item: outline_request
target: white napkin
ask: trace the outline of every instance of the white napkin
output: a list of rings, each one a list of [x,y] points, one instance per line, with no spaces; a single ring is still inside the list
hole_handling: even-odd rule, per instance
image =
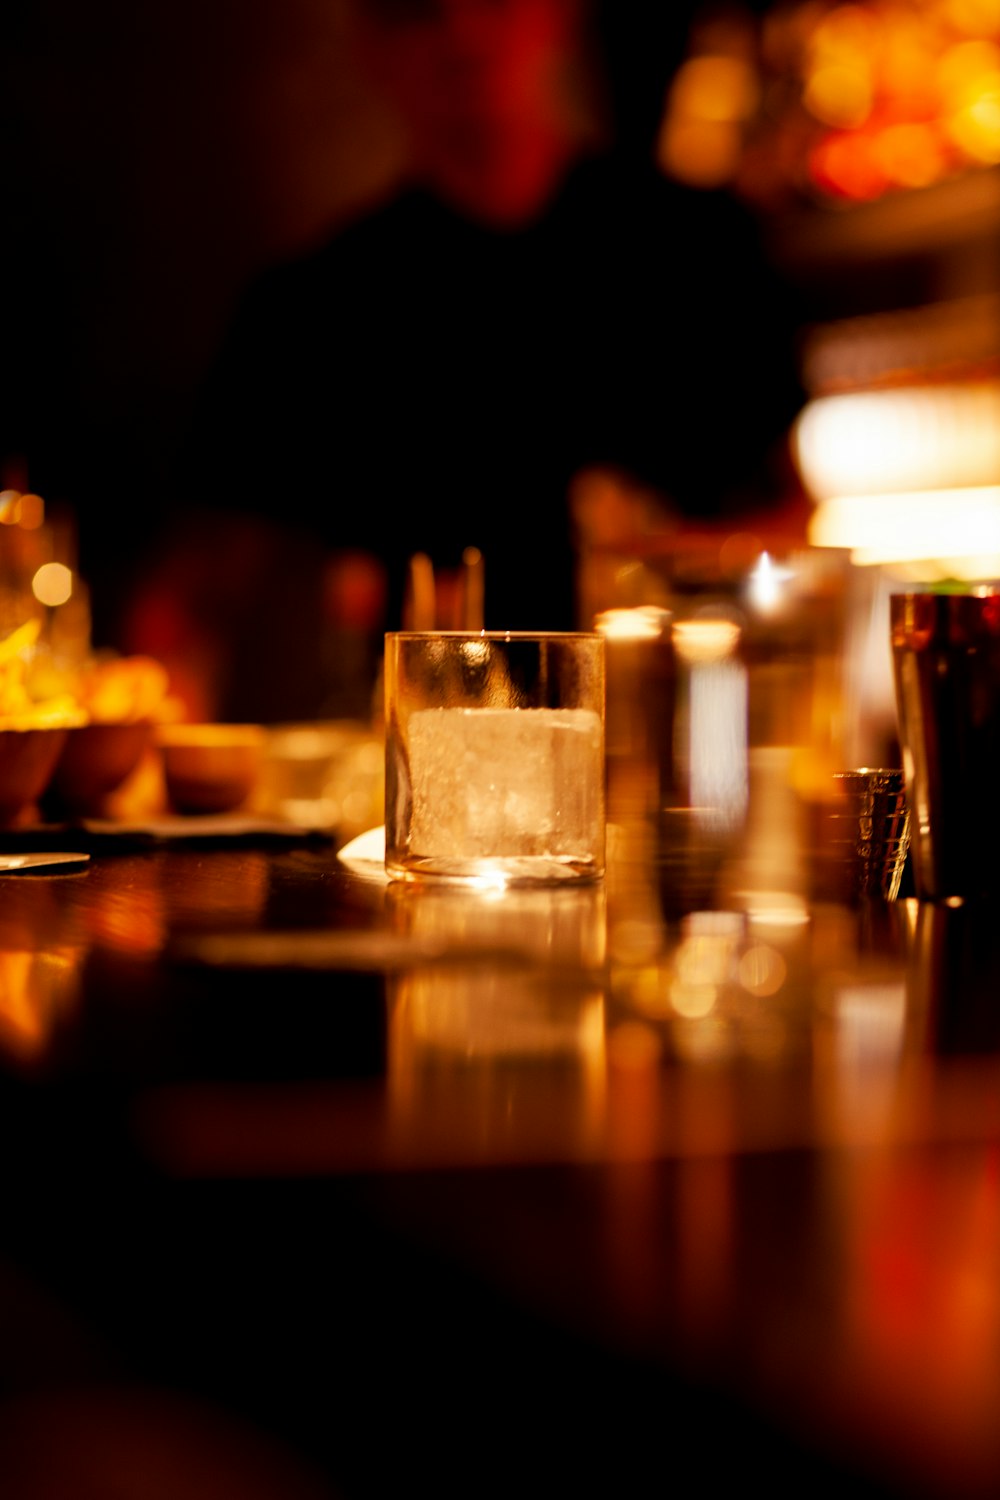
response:
[[[366,879],[374,879],[387,880],[384,864],[385,854],[385,826],[377,826],[358,835],[338,851],[338,858],[354,873]]]

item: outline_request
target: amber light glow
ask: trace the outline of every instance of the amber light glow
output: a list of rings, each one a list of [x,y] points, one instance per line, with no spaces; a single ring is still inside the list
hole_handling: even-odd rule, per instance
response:
[[[853,561],[862,564],[941,560],[944,573],[970,577],[994,576],[1000,555],[1000,485],[978,489],[957,489],[834,498],[819,505],[810,526],[810,540],[818,546],[851,548]]]
[[[658,153],[667,173],[705,189],[730,183],[750,197],[774,198],[807,190],[833,200],[865,201],[895,190],[925,187],[941,179],[1000,162],[1000,4],[995,0],[866,0],[842,5],[803,0],[774,8],[759,23],[695,24],[686,58],[668,91]]]
[[[803,409],[792,436],[796,459],[805,483],[818,505],[809,530],[814,545],[851,548],[854,561],[869,563],[919,560],[948,560],[947,572],[982,576],[987,560],[1000,554],[1000,381],[855,392],[816,398]]]
[[[41,566],[34,575],[32,582],[32,591],[36,599],[45,606],[58,607],[68,602],[73,592],[73,575],[70,569],[63,564],[56,562],[49,562]]]
[[[678,712],[677,747],[687,763],[692,817],[700,829],[718,830],[737,827],[745,815],[748,795],[747,745],[748,688],[746,668],[737,654],[743,631],[736,621],[720,617],[706,617],[676,622],[672,628],[675,651],[688,670],[687,690]]]
[[[35,493],[24,493],[11,489],[0,491],[0,524],[20,527],[24,530],[39,530],[45,521],[45,507],[43,499]]]
[[[753,65],[744,57],[720,54],[693,57],[683,64],[674,80],[658,146],[660,161],[669,173],[703,187],[719,186],[731,180],[739,166],[743,125],[755,113],[759,100],[759,84]]]
[[[19,1059],[28,1060],[36,1057],[44,1051],[61,1016],[71,1008],[76,1000],[81,954],[74,949],[49,952],[0,951],[0,1048]]]
[[[595,620],[595,629],[609,641],[647,641],[661,638],[664,628],[664,611],[652,606],[641,606],[634,608],[611,609],[600,613]]]

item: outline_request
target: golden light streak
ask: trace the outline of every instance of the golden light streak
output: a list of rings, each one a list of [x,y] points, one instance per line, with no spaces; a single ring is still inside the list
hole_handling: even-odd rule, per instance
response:
[[[678,655],[689,664],[702,664],[724,661],[733,654],[740,640],[741,629],[738,623],[724,618],[711,617],[676,622],[673,628],[673,636]]]
[[[815,499],[972,488],[995,487],[1000,470],[1000,380],[985,380],[962,384],[846,393],[820,397],[806,404],[792,431],[793,452],[803,481]]]
[[[664,610],[651,606],[643,606],[635,608],[618,608],[605,611],[595,617],[595,630],[610,640],[648,640],[661,638],[666,617]]]
[[[948,489],[833,497],[819,504],[808,529],[811,545],[851,549],[853,561],[864,564],[950,558],[974,560],[974,576],[987,576],[986,559],[1000,557],[1000,484],[973,489]]]

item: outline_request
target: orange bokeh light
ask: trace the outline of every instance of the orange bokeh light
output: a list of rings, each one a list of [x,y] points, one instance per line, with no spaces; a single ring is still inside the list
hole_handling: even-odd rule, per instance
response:
[[[822,196],[854,201],[871,200],[893,190],[919,190],[950,176],[1000,163],[1000,0],[867,0],[831,5],[803,0],[773,11],[760,22],[754,46],[728,61],[695,50],[680,68],[669,96],[661,134],[660,164],[672,175],[707,187],[732,183],[748,198],[795,193],[807,185]],[[737,111],[736,96],[757,101],[751,114]],[[737,91],[733,81],[741,68],[744,76]],[[732,68],[726,84],[722,61]]]

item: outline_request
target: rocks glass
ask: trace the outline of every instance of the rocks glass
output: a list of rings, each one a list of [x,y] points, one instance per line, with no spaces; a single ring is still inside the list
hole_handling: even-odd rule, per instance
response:
[[[605,855],[604,640],[597,633],[393,632],[385,641],[386,741],[386,871],[391,878],[413,881],[437,879],[482,887],[594,880],[603,876]]]

